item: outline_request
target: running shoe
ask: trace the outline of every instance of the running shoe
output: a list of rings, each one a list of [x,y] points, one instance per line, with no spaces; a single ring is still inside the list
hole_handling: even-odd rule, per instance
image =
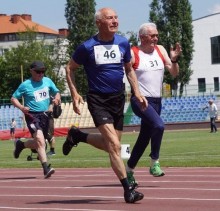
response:
[[[72,148],[72,147],[76,146],[75,147],[78,145],[79,141],[77,139],[77,134],[79,133],[79,129],[74,126],[73,126],[69,129],[68,134],[66,138],[66,141],[64,143],[62,148],[63,152],[64,155],[68,155]]]
[[[51,166],[49,164],[48,167],[44,172],[44,178],[46,179],[50,177],[51,177],[51,175],[55,173],[55,169],[49,167]]]
[[[52,156],[56,155],[54,151],[49,151],[48,153],[47,151],[47,156]]]
[[[138,183],[135,179],[133,175],[135,173],[131,171],[129,172],[127,172],[127,177],[129,184],[135,188],[139,187],[138,186]]]
[[[135,203],[135,202],[143,199],[144,197],[145,196],[141,193],[134,190],[134,187],[131,186],[129,190],[124,192],[124,198],[126,203]]]
[[[18,159],[21,152],[24,148],[24,143],[19,139],[17,139],[15,143],[14,156],[15,159]]]
[[[151,172],[149,173],[155,177],[160,177],[165,175],[165,173],[161,170],[160,165],[160,163],[159,162],[155,162],[153,166],[151,167],[150,168],[149,172]]]

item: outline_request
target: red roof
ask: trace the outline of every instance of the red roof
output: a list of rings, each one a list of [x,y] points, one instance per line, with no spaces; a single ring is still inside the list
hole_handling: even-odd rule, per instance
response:
[[[42,33],[52,34],[59,35],[59,33],[58,32],[54,30],[44,26],[32,21],[31,15],[27,14],[24,14],[20,15],[16,14],[8,16],[4,14],[0,14],[0,26],[1,24],[0,30],[0,34],[17,33],[23,32],[27,31],[27,28],[31,30],[33,30]]]

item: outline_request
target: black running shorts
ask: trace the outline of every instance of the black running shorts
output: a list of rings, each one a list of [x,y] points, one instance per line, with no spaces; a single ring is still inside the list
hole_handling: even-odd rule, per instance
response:
[[[94,122],[95,126],[97,127],[101,125],[108,124],[113,124],[115,129],[120,131],[124,130],[123,129],[124,109],[125,99],[124,91],[120,93],[106,94],[94,93],[88,92],[87,97],[88,108],[90,112]]]
[[[49,118],[51,114],[51,112],[30,112],[26,114],[25,113],[25,118],[27,126],[32,136],[38,130],[42,130],[45,138],[47,138],[48,134],[49,126]]]

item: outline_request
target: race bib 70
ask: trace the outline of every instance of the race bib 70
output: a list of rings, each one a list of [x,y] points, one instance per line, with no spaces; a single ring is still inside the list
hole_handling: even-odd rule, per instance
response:
[[[48,87],[45,87],[45,88],[35,91],[34,90],[35,101],[38,102],[42,101],[49,98],[49,92]]]

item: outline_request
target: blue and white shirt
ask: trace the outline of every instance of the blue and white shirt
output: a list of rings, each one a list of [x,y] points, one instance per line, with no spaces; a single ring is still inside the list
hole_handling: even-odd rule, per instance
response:
[[[78,64],[84,66],[85,70],[88,80],[89,91],[92,91],[98,93],[112,93],[121,92],[124,88],[123,84],[124,70],[124,63],[127,63],[131,61],[130,45],[127,39],[121,35],[115,34],[113,40],[109,42],[105,42],[98,40],[97,35],[94,36],[80,45],[72,55],[72,59]]]

